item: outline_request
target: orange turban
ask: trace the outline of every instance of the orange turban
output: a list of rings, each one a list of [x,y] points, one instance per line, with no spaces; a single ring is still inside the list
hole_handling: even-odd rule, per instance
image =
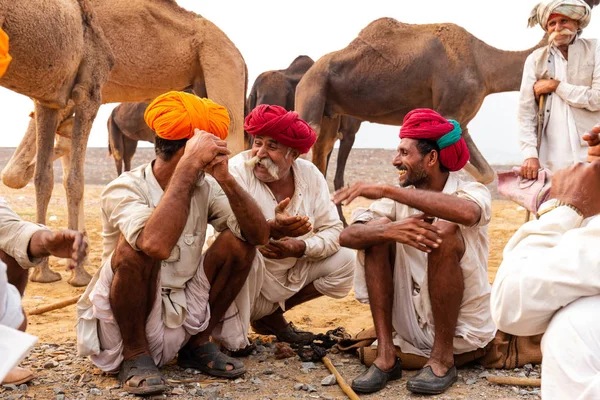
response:
[[[0,77],[2,77],[7,70],[8,66],[12,59],[8,52],[9,48],[9,38],[7,34],[0,27]]]
[[[171,91],[157,97],[146,109],[144,116],[145,122],[159,137],[169,140],[190,139],[193,135],[196,128],[213,134],[224,140],[228,135],[230,119],[227,110],[222,106],[206,98],[200,98],[190,93]]]

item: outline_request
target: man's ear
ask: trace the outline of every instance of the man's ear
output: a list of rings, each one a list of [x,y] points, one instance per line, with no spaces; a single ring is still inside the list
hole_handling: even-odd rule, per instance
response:
[[[435,150],[432,150],[427,156],[427,164],[429,167],[433,167],[439,160],[439,152]]]
[[[292,154],[294,160],[295,160],[301,155],[299,151],[295,149],[292,149],[291,155]]]

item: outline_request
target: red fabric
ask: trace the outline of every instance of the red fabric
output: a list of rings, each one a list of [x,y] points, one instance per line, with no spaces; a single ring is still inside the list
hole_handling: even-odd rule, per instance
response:
[[[557,17],[564,17],[568,19],[572,20],[572,18],[569,18],[569,17],[562,14],[554,13],[550,15],[547,21],[549,21],[554,18]]]
[[[423,108],[413,110],[404,117],[403,123],[399,133],[400,138],[424,139],[428,139],[436,141],[454,129],[454,125],[435,111]],[[445,148],[440,150],[439,158],[442,165],[452,171],[457,171],[463,168],[468,161],[470,156],[466,143],[462,137],[457,142]]]
[[[256,136],[269,136],[284,145],[295,149],[303,154],[308,152],[315,142],[317,137],[315,132],[304,120],[300,119],[297,112],[287,111],[282,106],[262,104],[256,107],[245,119],[244,128],[249,135]]]

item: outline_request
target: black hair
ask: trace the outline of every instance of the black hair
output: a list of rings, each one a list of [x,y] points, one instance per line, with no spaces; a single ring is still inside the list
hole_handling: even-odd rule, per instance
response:
[[[423,157],[430,153],[431,151],[435,150],[438,154],[438,159],[441,172],[449,172],[449,169],[444,166],[439,159],[440,150],[439,146],[436,141],[429,139],[417,139],[417,143],[416,146],[420,153]]]
[[[155,135],[155,153],[157,157],[164,161],[170,161],[177,151],[183,147],[184,147],[188,140],[189,139],[169,140],[165,139],[158,137],[160,136]]]

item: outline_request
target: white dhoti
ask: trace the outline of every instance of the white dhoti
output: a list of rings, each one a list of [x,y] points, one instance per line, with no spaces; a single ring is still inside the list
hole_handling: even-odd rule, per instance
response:
[[[594,317],[600,308],[600,295],[588,297],[584,297],[571,303],[557,312],[553,317],[543,337],[541,344],[543,354],[542,369],[542,396],[544,400],[559,399],[571,399],[575,400],[594,399],[600,399],[600,319]]]
[[[336,298],[343,298],[348,294],[352,287],[355,265],[355,256],[354,251],[346,248],[342,248],[331,256],[321,260],[297,259],[296,263],[290,268],[285,270],[277,269],[278,260],[265,259],[264,279],[262,283],[260,292],[254,300],[251,315],[251,321],[257,320],[272,313],[280,306],[285,312],[285,302],[303,288],[312,283],[317,291],[325,296]]]
[[[24,316],[22,310],[21,297],[17,289],[14,285],[8,283],[7,274],[7,267],[4,262],[0,261],[0,325],[4,325],[16,329],[20,327],[24,320]]]
[[[111,286],[114,276],[109,259],[94,278],[98,280],[89,293],[89,297],[78,304],[80,315],[77,328],[79,355],[89,355],[92,362],[101,369],[108,372],[117,371],[123,360],[123,343],[119,327],[112,312],[109,299]],[[162,289],[159,282],[154,304],[146,323],[146,334],[150,352],[156,364],[161,366],[174,359],[180,349],[186,344],[190,337],[204,331],[207,327],[211,317],[210,312],[209,297],[210,285],[204,271],[203,256],[196,273],[187,283],[184,291],[186,302],[185,317],[181,326],[173,328],[168,328],[163,320],[163,302]],[[248,343],[247,338],[250,310],[249,306],[243,302],[234,302],[227,311],[221,323],[216,326],[212,335],[226,347],[233,350],[245,347]],[[260,260],[256,256],[251,273],[254,280],[260,270]],[[247,282],[241,292],[249,296],[254,285]],[[242,310],[237,309],[237,304],[241,304]]]

